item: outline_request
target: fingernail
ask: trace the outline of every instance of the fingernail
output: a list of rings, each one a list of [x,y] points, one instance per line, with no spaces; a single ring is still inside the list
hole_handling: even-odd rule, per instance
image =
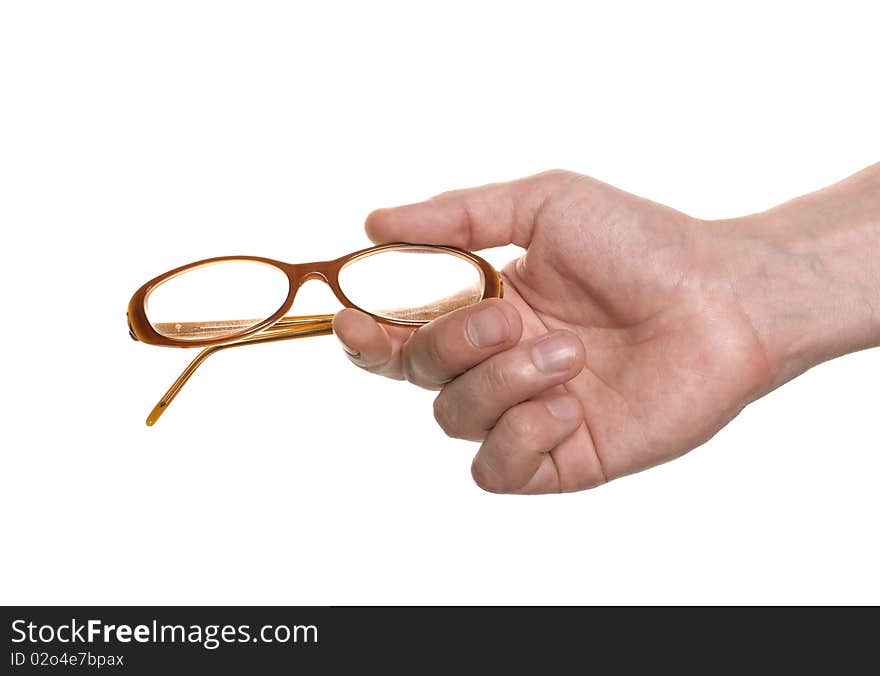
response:
[[[502,311],[491,305],[482,309],[468,318],[466,325],[466,332],[471,343],[475,346],[481,348],[490,347],[502,343],[509,336],[509,325]]]
[[[582,416],[582,411],[580,403],[572,397],[567,395],[559,395],[545,400],[545,404],[552,415],[558,419],[565,420],[570,420]]]
[[[340,338],[339,342],[342,348],[347,354],[353,358],[357,358],[360,357],[360,351],[354,349],[349,346]]]
[[[539,370],[546,373],[554,373],[566,370],[573,364],[576,356],[576,349],[571,337],[565,334],[551,334],[538,341],[532,348],[533,361]]]

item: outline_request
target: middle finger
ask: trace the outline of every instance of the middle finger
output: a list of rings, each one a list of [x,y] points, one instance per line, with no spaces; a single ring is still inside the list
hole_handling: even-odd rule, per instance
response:
[[[553,387],[568,381],[582,370],[584,363],[584,346],[578,337],[570,331],[557,330],[531,341],[525,341],[514,347],[491,357],[463,374],[445,386],[434,402],[435,418],[447,435],[461,439],[482,440],[502,415],[512,406],[532,398]]]

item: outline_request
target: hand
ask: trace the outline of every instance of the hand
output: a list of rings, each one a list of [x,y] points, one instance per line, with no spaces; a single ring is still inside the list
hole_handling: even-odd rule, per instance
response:
[[[377,243],[396,241],[452,245],[474,250],[514,243],[527,251],[504,268],[505,296],[456,311],[414,331],[380,325],[354,309],[340,311],[333,328],[355,364],[370,371],[440,391],[435,402],[435,418],[449,436],[483,442],[471,467],[475,481],[484,489],[497,492],[539,493],[585,489],[679,456],[708,440],[748,403],[810,365],[796,366],[778,343],[761,332],[779,324],[766,318],[775,298],[755,282],[780,247],[756,235],[757,221],[704,222],[574,173],[554,171],[513,182],[442,194],[426,202],[373,212],[366,221],[367,234]]]

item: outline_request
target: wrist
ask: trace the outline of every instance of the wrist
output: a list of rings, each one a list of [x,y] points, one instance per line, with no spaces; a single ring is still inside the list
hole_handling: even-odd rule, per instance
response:
[[[771,389],[819,363],[850,352],[880,345],[880,164],[824,190],[797,199],[763,213],[720,223],[727,250],[734,252],[726,268],[738,297],[763,345],[772,368],[774,382],[767,384]]]

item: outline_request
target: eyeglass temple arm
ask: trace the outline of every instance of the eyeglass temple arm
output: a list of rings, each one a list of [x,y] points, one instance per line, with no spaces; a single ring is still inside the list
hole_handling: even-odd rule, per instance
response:
[[[213,337],[220,337],[236,330],[243,330],[256,324],[259,320],[251,319],[234,320],[182,322],[160,322],[152,325],[161,334],[183,340],[188,339],[209,339]],[[302,316],[285,316],[265,331],[274,331],[278,329],[298,326],[331,319],[333,315],[306,315]]]
[[[152,410],[145,421],[148,426],[154,425],[189,379],[202,363],[211,355],[222,350],[238,346],[272,342],[306,337],[332,334],[332,321],[333,315],[314,315],[309,317],[293,318],[285,318],[281,320],[266,331],[242,339],[234,342],[209,346],[200,351],[175,381]]]

